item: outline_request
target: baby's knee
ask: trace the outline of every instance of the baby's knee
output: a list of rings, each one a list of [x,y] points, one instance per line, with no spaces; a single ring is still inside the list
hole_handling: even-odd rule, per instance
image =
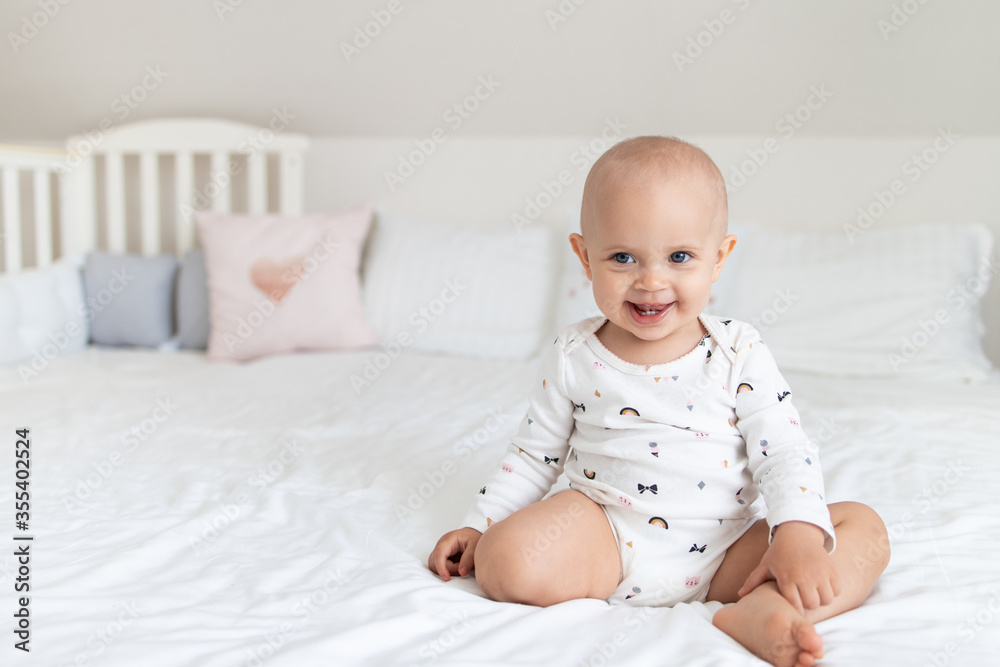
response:
[[[832,520],[835,526],[846,521],[850,522],[859,528],[877,534],[887,534],[885,524],[879,515],[870,507],[862,503],[850,501],[833,503],[830,507]]]
[[[879,562],[881,572],[887,566],[890,556],[890,542],[888,533],[884,522],[877,512],[865,504],[854,502],[842,502],[830,506],[832,519],[836,528],[838,524],[850,525],[851,531],[862,540],[870,560]]]
[[[496,601],[526,604],[537,604],[536,595],[539,589],[538,574],[539,569],[531,557],[525,541],[514,531],[497,530],[503,524],[496,524],[485,532],[477,545],[475,557],[475,577],[481,588],[488,597]]]

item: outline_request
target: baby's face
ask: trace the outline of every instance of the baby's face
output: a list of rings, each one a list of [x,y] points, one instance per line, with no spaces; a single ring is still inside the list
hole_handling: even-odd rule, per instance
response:
[[[571,240],[592,282],[596,303],[615,331],[607,332],[628,350],[649,343],[663,354],[681,356],[698,343],[703,334],[698,318],[708,303],[712,283],[717,279],[735,241],[734,235],[723,238],[726,212],[711,187],[693,176],[665,183],[659,181],[622,187],[603,187],[586,203],[584,236],[574,235]]]

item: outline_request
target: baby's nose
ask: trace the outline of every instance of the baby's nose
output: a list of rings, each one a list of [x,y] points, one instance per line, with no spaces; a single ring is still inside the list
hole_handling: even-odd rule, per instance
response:
[[[646,291],[658,291],[666,288],[670,285],[668,272],[660,264],[655,265],[647,265],[640,270],[634,284],[635,288]]]

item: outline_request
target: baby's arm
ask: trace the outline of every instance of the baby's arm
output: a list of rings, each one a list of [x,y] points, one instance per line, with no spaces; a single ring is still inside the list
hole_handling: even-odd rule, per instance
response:
[[[484,532],[491,523],[502,520],[514,512],[543,498],[563,471],[569,449],[568,441],[574,427],[574,405],[566,394],[564,378],[565,355],[562,350],[563,341],[561,336],[544,356],[537,376],[530,392],[528,409],[495,472],[476,497],[477,502],[465,518],[464,525]]]
[[[746,442],[749,465],[754,480],[768,507],[767,521],[771,529],[771,544],[760,565],[749,577],[741,592],[745,594],[764,581],[775,578],[783,595],[799,609],[812,607],[829,600],[839,590],[829,553],[835,548],[835,535],[827,506],[817,447],[809,441],[799,423],[799,416],[792,404],[790,390],[768,349],[757,339],[751,347],[744,341],[737,370],[739,390],[736,395],[738,426]]]
[[[479,539],[488,526],[505,518],[516,511],[542,499],[562,472],[569,449],[568,441],[574,426],[574,405],[565,392],[563,341],[561,336],[544,357],[537,377],[529,396],[528,412],[492,477],[480,491],[476,502],[463,521],[465,527],[445,534],[436,545],[429,559],[429,567],[447,581],[452,573],[464,577],[474,566],[474,551]]]

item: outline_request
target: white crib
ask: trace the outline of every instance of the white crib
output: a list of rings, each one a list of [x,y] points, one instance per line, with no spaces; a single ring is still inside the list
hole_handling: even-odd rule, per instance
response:
[[[0,222],[0,239],[3,243],[3,271],[9,273],[32,267],[44,267],[60,257],[77,256],[98,248],[113,252],[133,251],[148,255],[166,251],[181,254],[196,244],[192,212],[199,209],[228,212],[301,214],[303,205],[303,156],[310,142],[304,135],[283,132],[283,122],[277,114],[266,128],[217,119],[175,119],[144,121],[113,129],[90,131],[67,139],[64,149],[0,145],[0,177],[2,202]]]

